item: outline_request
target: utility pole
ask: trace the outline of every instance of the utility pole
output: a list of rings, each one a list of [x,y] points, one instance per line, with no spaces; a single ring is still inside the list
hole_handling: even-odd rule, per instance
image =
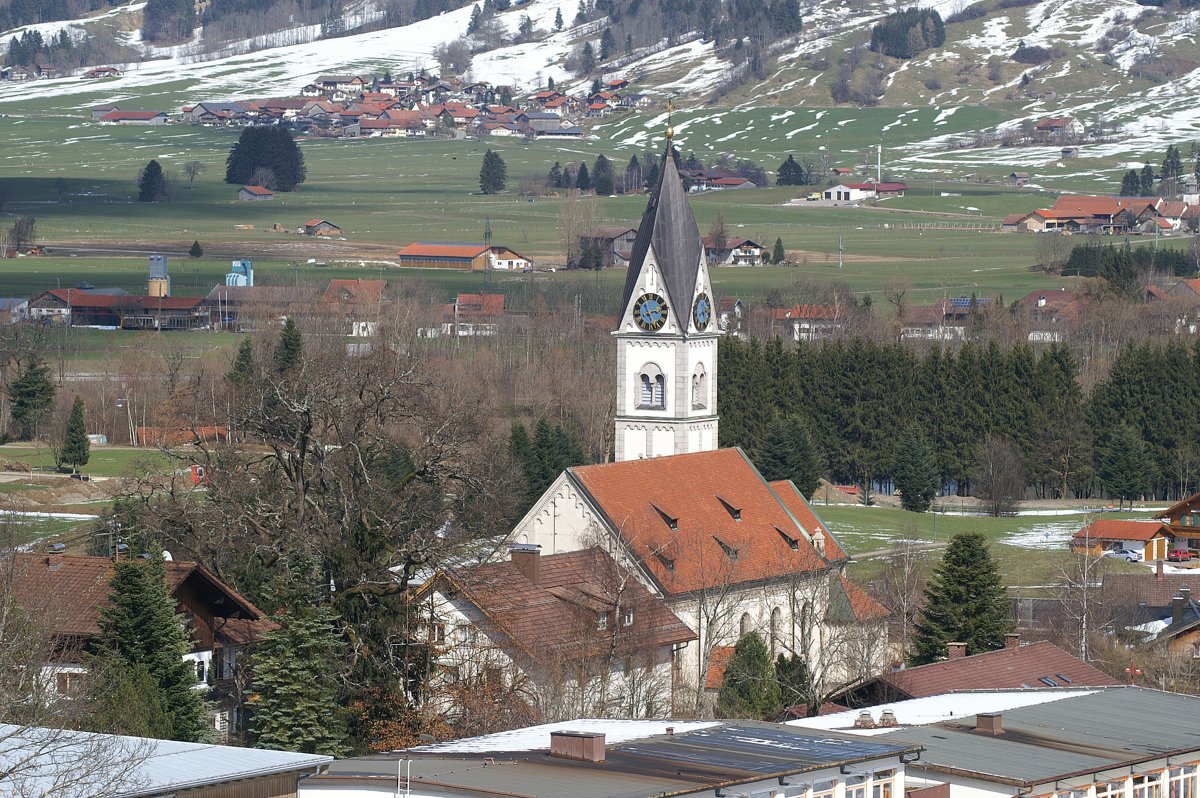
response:
[[[878,192],[878,184],[882,182],[881,172],[882,152],[882,143],[879,143],[877,150],[877,184],[876,189]]]
[[[843,265],[844,240],[842,236],[839,236],[838,241],[838,268],[841,269]]]

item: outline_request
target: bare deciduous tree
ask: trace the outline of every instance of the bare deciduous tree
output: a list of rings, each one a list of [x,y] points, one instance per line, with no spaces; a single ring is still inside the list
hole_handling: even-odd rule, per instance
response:
[[[990,433],[979,445],[973,478],[976,496],[983,501],[989,514],[996,517],[1014,511],[1022,498],[1026,486],[1025,465],[1018,450],[1004,438]]]
[[[187,177],[189,190],[191,189],[197,176],[204,172],[206,168],[203,162],[196,160],[190,160],[185,163],[183,167],[183,174]]]

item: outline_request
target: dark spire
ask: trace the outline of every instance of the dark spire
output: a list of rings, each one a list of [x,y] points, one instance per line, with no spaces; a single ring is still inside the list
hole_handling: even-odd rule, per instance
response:
[[[686,192],[668,141],[657,183],[653,188],[639,227],[628,269],[621,311],[627,308],[648,254],[652,249],[666,285],[668,306],[676,313],[676,319],[686,319],[694,294],[703,252],[703,247],[697,224],[687,201]]]

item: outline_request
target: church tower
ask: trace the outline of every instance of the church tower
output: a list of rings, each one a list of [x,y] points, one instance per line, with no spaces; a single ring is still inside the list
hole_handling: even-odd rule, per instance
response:
[[[673,158],[668,137],[668,147],[635,240],[623,294],[622,313],[616,330],[618,383],[616,414],[615,458],[617,462],[717,449],[717,331],[714,303],[701,237],[686,197],[686,191]]]

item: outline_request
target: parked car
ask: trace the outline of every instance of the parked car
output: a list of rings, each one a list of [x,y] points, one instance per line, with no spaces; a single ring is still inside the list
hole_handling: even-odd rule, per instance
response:
[[[1116,549],[1114,550],[1108,550],[1103,553],[1103,557],[1109,557],[1123,559],[1129,562],[1140,562],[1143,558],[1142,553],[1131,549]]]
[[[1167,559],[1170,562],[1186,562],[1192,560],[1194,555],[1189,549],[1174,549],[1168,552]]]

